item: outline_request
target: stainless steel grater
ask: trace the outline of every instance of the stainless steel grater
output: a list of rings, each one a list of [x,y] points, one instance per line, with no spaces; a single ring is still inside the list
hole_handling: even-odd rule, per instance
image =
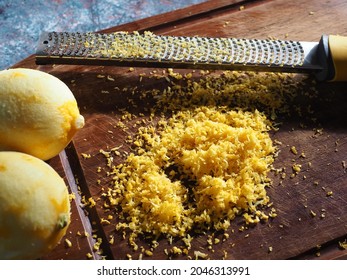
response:
[[[147,32],[141,34],[137,32],[118,32],[107,34],[98,33],[60,32],[45,32],[40,37],[39,44],[36,54],[36,64],[83,64],[149,67],[159,67],[237,70],[296,72],[302,72],[315,73],[317,80],[330,80],[336,78],[336,69],[334,69],[334,62],[331,58],[331,52],[329,44],[330,36],[322,36],[320,42],[304,42],[281,40],[270,40],[198,37],[172,36],[162,36]]]

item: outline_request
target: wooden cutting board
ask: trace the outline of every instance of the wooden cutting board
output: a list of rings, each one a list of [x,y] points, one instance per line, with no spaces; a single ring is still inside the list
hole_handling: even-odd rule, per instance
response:
[[[289,171],[294,161],[303,166],[300,176],[281,179],[273,175],[273,187],[268,190],[268,194],[277,211],[277,217],[243,231],[236,230],[226,241],[215,245],[213,253],[208,247],[206,236],[197,236],[193,243],[193,249],[206,253],[213,259],[263,259],[347,259],[347,251],[340,248],[339,243],[347,239],[347,173],[344,164],[347,160],[347,129],[345,119],[347,107],[347,83],[322,83],[314,86],[321,97],[311,101],[315,109],[314,117],[319,125],[303,125],[303,118],[292,118],[284,119],[280,129],[272,134],[273,138],[282,142],[281,151],[275,162],[275,167],[285,167]],[[114,230],[117,219],[111,219],[109,225],[100,221],[106,216],[100,196],[110,183],[110,179],[97,172],[98,167],[106,167],[105,158],[99,153],[100,149],[107,150],[111,147],[123,146],[119,151],[123,153],[131,149],[126,143],[127,134],[133,135],[136,129],[130,129],[126,133],[115,125],[121,116],[114,108],[129,105],[122,89],[129,86],[142,88],[162,87],[163,80],[144,79],[140,82],[139,74],[155,70],[138,68],[131,72],[128,68],[89,66],[36,66],[33,55],[13,66],[33,68],[51,73],[67,83],[75,95],[87,124],[74,138],[72,142],[60,155],[49,162],[65,179],[70,190],[76,197],[72,202],[72,223],[67,234],[60,244],[43,259],[99,259],[103,257],[110,259],[124,259],[128,253],[134,258],[165,259],[164,249],[169,246],[164,239],[151,257],[142,254],[140,249],[134,252],[123,238]],[[152,30],[155,34],[221,37],[266,38],[270,36],[276,38],[309,41],[318,41],[322,34],[336,34],[347,35],[347,3],[343,0],[307,0],[297,1],[277,0],[251,1],[211,1],[188,8],[108,29],[103,32]],[[95,207],[81,207],[82,201],[91,197],[97,202]],[[305,152],[306,158],[295,155],[289,150],[294,145],[300,153]],[[133,107],[134,112],[141,112],[143,104],[139,103],[139,107]],[[94,247],[101,240],[101,255]],[[114,243],[110,244],[110,235],[114,235]],[[71,248],[64,240],[72,241]],[[181,255],[176,257],[184,259],[188,256]],[[115,159],[120,163],[124,158]],[[86,159],[83,154],[92,156]]]

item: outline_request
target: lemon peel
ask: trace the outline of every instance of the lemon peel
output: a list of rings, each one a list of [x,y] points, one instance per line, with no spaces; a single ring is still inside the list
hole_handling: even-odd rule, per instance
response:
[[[43,160],[47,160],[55,156],[68,145],[75,133],[84,126],[84,117],[80,114],[77,102],[73,94],[66,84],[54,76],[45,72],[37,70],[21,68],[17,68],[0,71],[0,151],[8,150],[21,152],[33,155]]]

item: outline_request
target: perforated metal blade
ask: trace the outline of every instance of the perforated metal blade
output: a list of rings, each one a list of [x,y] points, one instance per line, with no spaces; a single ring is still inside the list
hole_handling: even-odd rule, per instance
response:
[[[207,69],[235,69],[263,71],[301,72],[320,71],[324,68],[319,64],[317,56],[318,42],[300,42],[281,40],[270,40],[222,38],[172,36],[159,36],[149,32],[143,34],[122,32],[108,34],[94,33],[45,32],[41,35],[36,55],[36,64],[83,64],[150,67],[192,68]]]

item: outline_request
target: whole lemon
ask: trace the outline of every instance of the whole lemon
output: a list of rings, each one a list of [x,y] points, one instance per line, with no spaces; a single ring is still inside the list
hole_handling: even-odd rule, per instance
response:
[[[52,158],[65,148],[77,131],[84,126],[84,118],[80,114],[76,99],[71,91],[64,82],[52,75],[42,71],[22,68],[17,68],[0,71],[0,151],[10,150],[27,153],[44,160]]]
[[[52,167],[43,161],[30,155],[18,152],[5,151],[0,153],[0,259],[37,259],[54,248],[65,234],[70,222],[70,204],[68,191],[63,179],[59,175]]]

